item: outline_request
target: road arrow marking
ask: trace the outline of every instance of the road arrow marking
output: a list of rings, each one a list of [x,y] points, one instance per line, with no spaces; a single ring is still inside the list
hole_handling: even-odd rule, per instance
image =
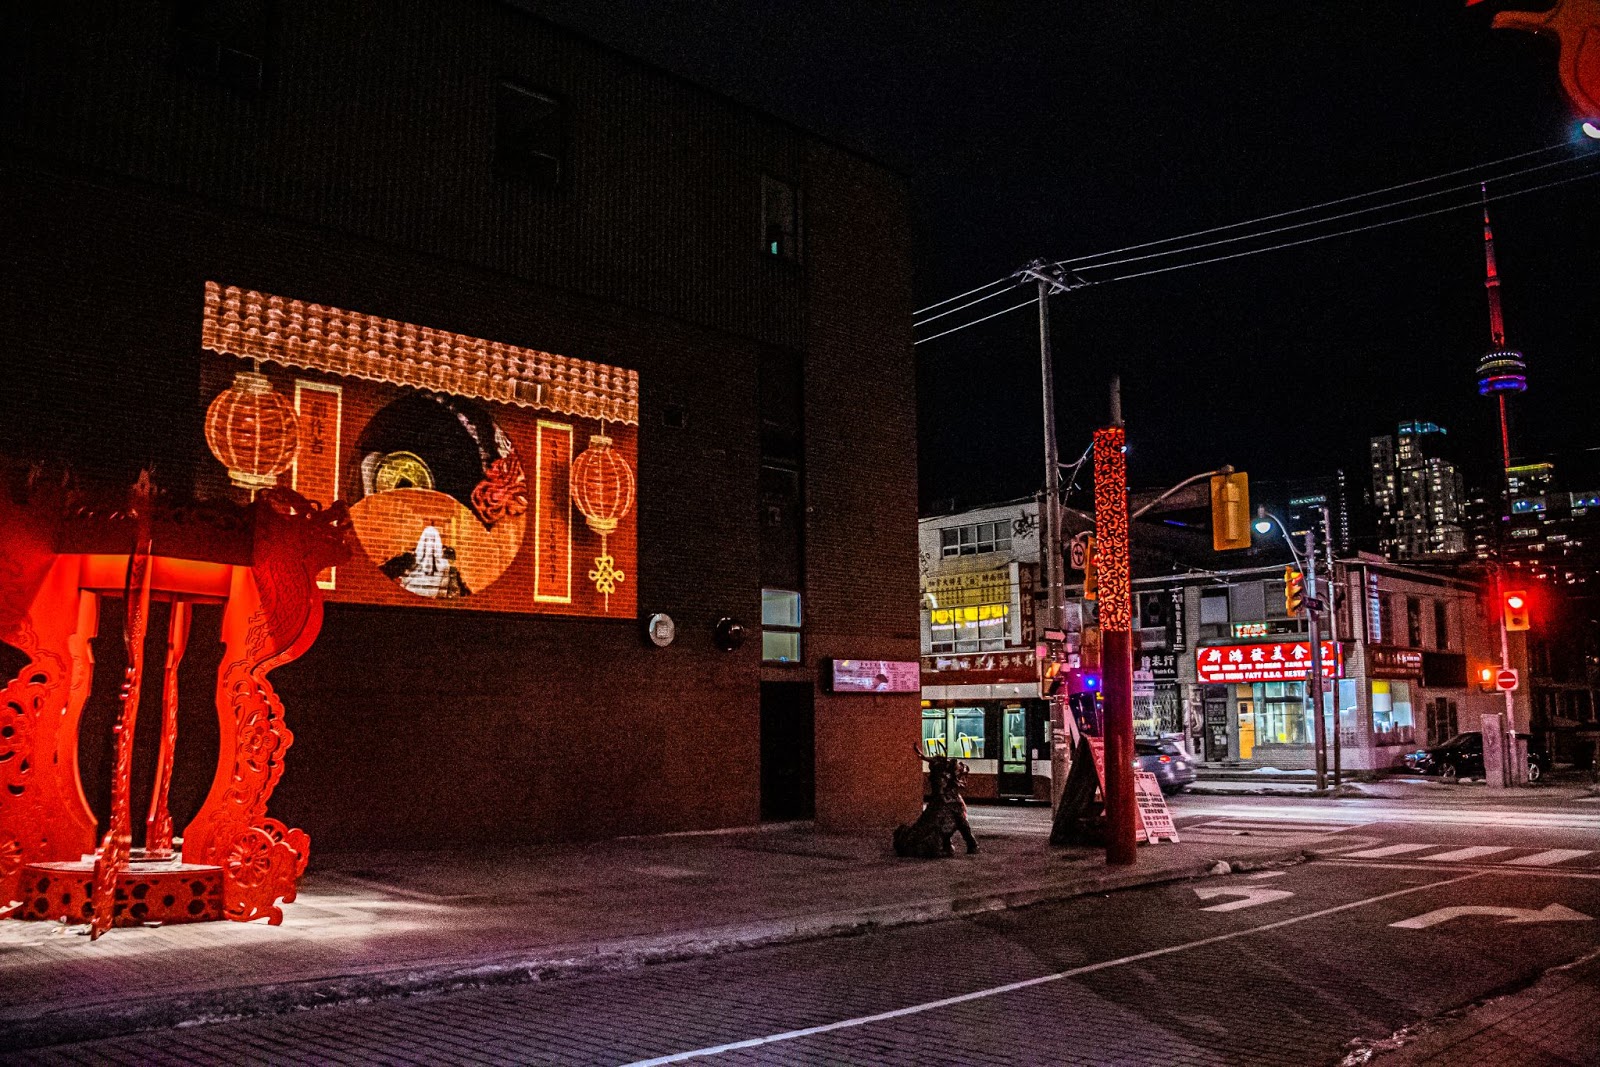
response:
[[[1423,929],[1461,917],[1478,915],[1505,917],[1505,924],[1514,924],[1559,921],[1592,921],[1592,917],[1557,904],[1553,903],[1542,909],[1528,909],[1488,906],[1457,906],[1438,909],[1410,919],[1393,923],[1389,926],[1405,929]]]
[[[1235,886],[1231,887],[1213,886],[1211,887],[1196,887],[1195,891],[1201,900],[1208,900],[1226,896],[1235,896],[1244,898],[1200,909],[1201,911],[1224,912],[1242,909],[1294,896],[1292,891],[1259,887]]]

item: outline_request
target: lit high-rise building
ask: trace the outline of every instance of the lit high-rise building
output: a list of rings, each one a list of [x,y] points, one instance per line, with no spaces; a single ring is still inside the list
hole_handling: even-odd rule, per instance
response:
[[[1466,497],[1462,475],[1457,465],[1437,451],[1446,429],[1430,422],[1410,421],[1400,424],[1396,434],[1371,438],[1370,448],[1374,507],[1378,515],[1380,549],[1391,559],[1411,561],[1461,556],[1468,550],[1463,518]]]

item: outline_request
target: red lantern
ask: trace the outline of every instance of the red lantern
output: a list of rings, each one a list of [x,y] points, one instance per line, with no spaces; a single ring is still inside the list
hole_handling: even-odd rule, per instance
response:
[[[204,434],[212,453],[224,464],[234,485],[254,491],[277,485],[277,477],[293,464],[298,446],[298,420],[292,404],[273,389],[268,379],[259,373],[243,371],[237,373],[231,388],[218,395],[208,407]]]
[[[572,461],[570,478],[571,496],[589,525],[602,539],[601,554],[595,559],[596,567],[588,572],[588,576],[604,596],[609,610],[609,596],[625,578],[607,549],[607,539],[630,510],[634,501],[635,481],[633,472],[625,459],[612,448],[612,440],[603,434],[594,434],[590,439],[588,447]]]

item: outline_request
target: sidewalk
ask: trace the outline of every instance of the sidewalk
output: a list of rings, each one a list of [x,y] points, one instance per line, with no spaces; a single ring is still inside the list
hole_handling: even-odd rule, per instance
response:
[[[980,854],[936,861],[901,860],[892,855],[888,832],[826,833],[802,826],[632,839],[562,847],[459,853],[313,854],[312,866],[282,926],[227,923],[114,930],[97,942],[53,924],[0,921],[0,1047],[31,1047],[223,1016],[262,1014],[337,1001],[478,984],[526,981],[972,914],[1161,881],[1201,877],[1220,859],[1250,866],[1290,860],[1298,851],[1247,843],[1141,846],[1137,867],[1108,869],[1099,850],[1049,850],[1044,840],[1048,811],[1028,808],[998,831],[979,832]]]
[[[1600,1061],[1600,951],[1552,972],[1527,989],[1491,1002],[1425,1032],[1413,1040],[1393,1039],[1376,1047],[1370,1059],[1348,1059],[1344,1062],[1370,1062],[1382,1067],[1407,1067],[1425,1065],[1504,1067],[1524,1065],[1591,1064]]]

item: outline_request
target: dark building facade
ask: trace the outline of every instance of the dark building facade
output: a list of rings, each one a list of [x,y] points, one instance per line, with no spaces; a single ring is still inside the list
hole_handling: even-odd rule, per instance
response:
[[[296,327],[258,367],[269,388],[314,412],[335,453],[319,491],[358,501],[354,563],[327,578],[328,618],[314,648],[274,676],[296,738],[273,808],[324,846],[537,841],[729,826],[813,814],[822,825],[888,824],[916,812],[917,694],[832,695],[822,684],[830,658],[917,660],[915,441],[906,191],[899,179],[858,156],[491,0],[379,5],[260,2],[25,5],[2,17],[0,304],[8,388],[0,424],[0,455],[67,466],[81,479],[124,485],[146,466],[168,491],[239,496],[244,490],[208,447],[204,423],[215,396],[258,366],[245,344],[201,338],[211,315],[226,333],[231,299]],[[515,526],[495,526],[472,486],[455,492],[407,404],[468,435],[487,484],[520,459]],[[596,523],[569,469],[597,436],[612,442],[631,495],[616,527]],[[198,805],[216,748],[198,709],[183,719],[173,812]],[[96,646],[98,683],[83,734],[108,737],[120,636],[107,611]],[[217,622],[199,611],[186,674],[203,694]],[[110,740],[83,745],[84,786],[102,812]],[[432,516],[385,535],[424,496],[474,533]],[[663,612],[677,625],[666,648],[644,639],[642,621]],[[564,530],[569,551],[554,571],[529,546],[554,546]],[[725,652],[716,625],[740,622],[751,638]],[[616,562],[610,593],[593,578],[599,553]],[[316,481],[304,454],[288,476],[302,489]]]

